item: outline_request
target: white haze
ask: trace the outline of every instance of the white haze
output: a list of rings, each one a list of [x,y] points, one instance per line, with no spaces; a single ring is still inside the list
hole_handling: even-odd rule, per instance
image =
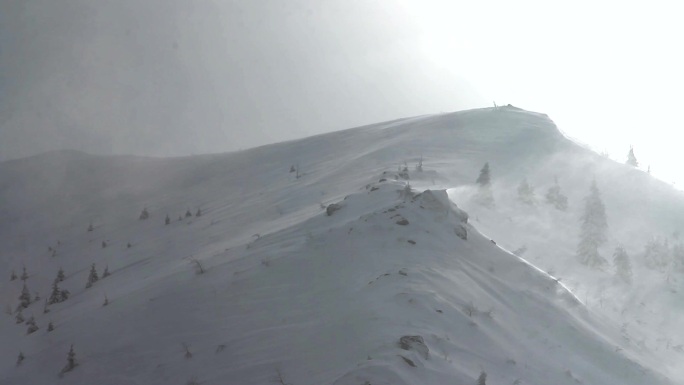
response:
[[[671,182],[684,178],[676,165],[682,161],[677,144],[684,121],[678,111],[682,101],[684,59],[678,46],[684,27],[678,22],[679,4],[670,0],[649,2],[581,1],[566,3],[525,0],[512,3],[504,1],[310,1],[143,1],[30,0],[2,2],[0,14],[0,159],[16,158],[50,150],[72,148],[100,154],[123,153],[164,156],[226,151],[406,116],[509,103],[549,114],[566,134],[622,162],[632,144],[644,169],[652,165],[653,174]]]

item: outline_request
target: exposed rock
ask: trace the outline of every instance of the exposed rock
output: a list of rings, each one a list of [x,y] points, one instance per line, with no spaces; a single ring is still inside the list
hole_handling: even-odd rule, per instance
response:
[[[460,225],[457,225],[454,230],[455,232],[458,237],[464,240],[467,240],[467,230],[464,226]]]
[[[339,210],[342,208],[341,205],[334,203],[331,204],[326,207],[326,212],[328,216],[331,216],[334,212]]]
[[[424,342],[424,339],[420,336],[404,336],[400,338],[399,343],[400,348],[404,350],[411,350],[415,351],[421,355],[424,359],[428,359],[429,355],[429,350],[427,346]]]
[[[398,224],[396,225],[400,225],[404,226],[409,224],[409,221],[407,219],[403,218],[402,218],[394,223]]]

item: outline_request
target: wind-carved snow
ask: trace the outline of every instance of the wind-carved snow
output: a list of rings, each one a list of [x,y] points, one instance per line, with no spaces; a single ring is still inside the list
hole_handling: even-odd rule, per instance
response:
[[[0,316],[0,382],[11,384],[336,384],[473,384],[484,370],[489,384],[668,384],[665,359],[650,349],[625,340],[624,330],[609,314],[581,302],[564,284],[567,270],[578,283],[581,270],[570,262],[559,263],[554,275],[543,271],[551,260],[570,260],[577,221],[540,206],[531,215],[508,198],[508,186],[527,176],[533,186],[556,172],[573,204],[585,191],[563,183],[584,184],[586,176],[567,164],[579,159],[595,168],[599,187],[604,187],[599,177],[622,168],[610,166],[564,139],[546,116],[506,107],[406,119],[228,154],[169,159],[94,156],[66,151],[0,164],[0,229],[3,302],[15,310],[23,280],[9,280],[10,272],[28,268],[27,287],[46,299],[60,266],[66,274],[59,286],[70,291],[70,298],[43,311],[42,299],[22,311],[25,316],[33,315],[40,330],[26,335],[26,325],[15,324],[15,314]],[[479,169],[487,160],[491,164],[495,208],[484,208],[472,203],[473,183]],[[84,288],[93,262],[100,274],[106,266],[111,274]],[[78,365],[60,377],[72,343]],[[507,251],[527,244],[525,259]],[[605,186],[609,223],[614,210],[607,198],[614,192]],[[143,207],[150,212],[149,220],[137,220]],[[593,273],[579,288],[597,284]],[[562,229],[555,236],[547,223]],[[648,332],[635,328],[630,336]],[[414,168],[422,157],[423,171]],[[26,358],[16,365],[20,350]],[[49,320],[56,328],[47,333]]]

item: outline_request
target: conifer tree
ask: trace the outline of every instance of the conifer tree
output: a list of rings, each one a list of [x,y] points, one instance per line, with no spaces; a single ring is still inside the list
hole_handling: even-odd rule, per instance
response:
[[[75,353],[73,347],[73,345],[71,345],[67,358],[67,365],[63,368],[61,372],[64,373],[68,372],[74,369],[78,364],[76,361],[75,357]]]
[[[494,200],[490,185],[491,181],[490,170],[489,165],[490,164],[486,163],[481,170],[479,176],[476,181],[479,186],[477,194],[475,197],[476,202],[484,206],[489,207],[494,207]]]
[[[45,298],[43,312],[45,314],[47,314],[50,310],[48,306],[49,302],[48,298]]]
[[[56,281],[63,282],[65,278],[65,275],[63,269],[60,267],[57,274]]]
[[[554,205],[556,209],[563,211],[567,210],[567,196],[561,193],[561,189],[558,183],[558,179],[554,177],[554,185],[549,188],[547,192],[545,197],[546,199],[546,203]]]
[[[15,321],[18,325],[19,324],[24,322],[24,318],[22,312],[22,308],[20,307],[17,312],[15,317]]]
[[[108,265],[107,264],[103,272],[102,277],[103,278],[105,278],[109,276],[110,274],[108,269]]]
[[[49,304],[53,304],[58,303],[62,301],[62,292],[58,286],[58,279],[54,279],[52,287],[52,291],[48,299],[47,300]]]
[[[12,270],[10,278],[10,281],[13,281],[17,279],[17,276],[14,270]]]
[[[577,249],[577,255],[581,263],[591,267],[598,267],[603,265],[607,262],[599,253],[598,249],[607,241],[606,232],[608,227],[604,204],[601,199],[599,191],[595,181],[593,181],[590,188],[590,193],[585,199],[585,205],[584,212],[581,218],[581,222],[580,240]]]
[[[518,199],[523,203],[529,205],[535,205],[536,201],[534,190],[529,184],[526,178],[523,179],[517,189],[518,193]]]
[[[92,226],[92,222],[91,222],[88,227],[87,230],[88,232],[92,232],[94,229],[93,224]]]
[[[480,171],[480,173],[476,181],[476,183],[483,187],[485,186],[489,186],[491,181],[489,164],[487,161]]]
[[[21,277],[21,280],[25,282],[28,278],[28,276],[27,271],[25,266],[21,269],[23,269]]]
[[[616,276],[621,280],[626,283],[631,283],[632,277],[632,269],[628,254],[622,246],[618,246],[615,250],[613,256],[613,261],[616,271]]]
[[[25,283],[24,283],[21,294],[18,299],[20,300],[20,305],[24,308],[26,308],[30,305],[31,301],[31,296],[29,291]]]
[[[106,240],[105,242],[103,239],[101,246],[103,247],[101,248],[106,248],[107,246]]]
[[[105,294],[104,299],[103,306],[107,306],[109,303],[108,297]]]
[[[54,326],[52,321],[51,320],[48,324],[47,329],[48,332],[50,332],[54,330]]]
[[[644,254],[644,261],[646,266],[651,269],[663,272],[666,271],[670,263],[670,256],[669,243],[660,241],[658,238],[653,238],[646,244]]]
[[[486,379],[487,375],[483,370],[477,380],[477,385],[486,385]]]
[[[139,217],[139,220],[145,220],[149,218],[149,213],[146,208],[144,208],[141,213]]]
[[[95,268],[95,264],[93,263],[91,267],[91,268],[86,286],[86,288],[90,288],[91,287],[93,283],[98,282],[99,278],[98,274]]]
[[[17,358],[16,366],[20,366],[24,360],[25,358],[25,357],[21,351],[20,352]]]
[[[167,214],[165,218],[165,225],[169,225],[171,221],[168,214]]]
[[[192,214],[188,208],[185,214],[186,219],[188,217],[192,217]]]
[[[633,147],[630,146],[630,149],[627,158],[626,164],[630,165],[634,167],[638,167],[638,162],[634,154]]]
[[[195,215],[196,217],[200,217],[202,214],[201,209],[198,208],[198,209]]]
[[[38,327],[33,316],[32,315],[26,323],[28,324],[27,334],[31,334],[40,329]]]

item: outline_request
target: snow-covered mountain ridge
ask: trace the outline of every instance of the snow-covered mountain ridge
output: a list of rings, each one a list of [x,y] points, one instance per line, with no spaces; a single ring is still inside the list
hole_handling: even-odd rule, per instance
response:
[[[15,324],[15,314],[0,317],[0,334],[6,343],[0,353],[0,382],[11,384],[167,384],[171,383],[232,384],[473,384],[483,370],[489,384],[656,384],[669,382],[655,372],[668,369],[649,348],[631,343],[610,316],[579,302],[555,280],[506,252],[526,243],[531,262],[578,283],[582,272],[569,257],[543,243],[549,223],[569,228],[577,222],[571,211],[563,215],[540,206],[529,216],[507,194],[523,175],[535,185],[558,174],[572,205],[585,195],[591,170],[603,190],[609,215],[623,205],[641,205],[636,193],[610,200],[618,184],[601,183],[602,177],[650,183],[649,198],[665,196],[672,202],[682,202],[681,197],[639,171],[604,160],[566,140],[546,116],[506,107],[411,118],[227,154],[168,159],[96,156],[73,152],[58,152],[0,164],[0,225],[3,302],[15,309],[23,280],[8,280],[12,271],[28,270],[27,288],[46,299],[60,266],[67,275],[60,285],[72,293],[68,300],[51,306],[44,315],[42,299],[22,311],[25,316],[33,315],[40,330],[26,336],[26,326]],[[471,201],[474,177],[486,160],[492,165],[496,209],[483,208]],[[85,288],[92,263],[100,273],[107,265],[111,275]],[[59,378],[72,343],[79,366]],[[638,232],[626,221],[612,226],[614,239]],[[420,336],[424,342],[404,351],[399,342],[402,336]],[[678,226],[678,216],[657,216],[661,229]],[[409,180],[402,178],[396,168],[408,161]],[[151,213],[148,220],[137,219],[144,206]],[[447,189],[453,201],[470,213],[470,219],[447,198]],[[334,203],[340,207],[329,216],[325,209]],[[413,170],[422,155],[423,172]],[[575,241],[570,229],[559,236]],[[27,357],[16,367],[19,350]],[[290,171],[290,165],[298,165],[300,177]],[[649,208],[633,207],[636,212],[650,213]],[[48,321],[54,322],[55,330],[46,332]],[[187,209],[202,216],[185,217]],[[593,277],[582,285],[597,285]]]

